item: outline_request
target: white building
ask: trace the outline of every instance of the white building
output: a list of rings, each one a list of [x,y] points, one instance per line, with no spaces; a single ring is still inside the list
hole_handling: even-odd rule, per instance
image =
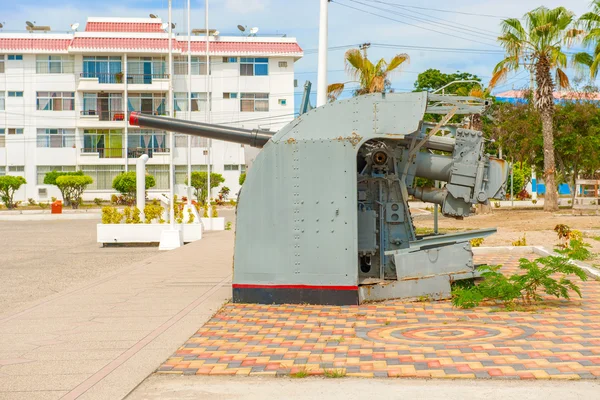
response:
[[[81,170],[93,177],[94,183],[85,194],[85,199],[110,198],[112,180],[120,172],[135,169],[135,159],[145,152],[151,156],[146,168],[157,180],[155,191],[167,191],[169,182],[169,161],[172,154],[176,168],[176,192],[184,196],[188,160],[187,135],[177,135],[173,144],[165,132],[128,127],[127,117],[130,111],[163,115],[169,115],[167,98],[170,80],[168,65],[168,36],[160,19],[142,18],[89,18],[84,32],[61,34],[48,32],[0,33],[0,175],[23,175],[28,182],[17,194],[17,200],[33,199],[44,201],[59,196],[58,188],[42,184],[45,173],[54,169],[68,171]],[[295,39],[283,37],[210,36],[210,122],[240,127],[277,130],[294,118],[294,64],[303,54]],[[206,38],[202,36],[191,36],[192,76],[192,120],[206,122]],[[244,146],[212,140],[211,170],[223,174],[233,195],[239,188],[238,179],[246,164]],[[188,119],[188,91],[187,36],[175,35],[172,44],[174,57],[173,82],[175,118]],[[192,170],[207,170],[207,139],[193,138],[191,150]]]

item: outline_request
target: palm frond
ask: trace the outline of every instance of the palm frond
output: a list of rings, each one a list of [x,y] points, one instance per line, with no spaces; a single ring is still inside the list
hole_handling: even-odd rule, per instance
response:
[[[504,81],[509,71],[507,67],[501,67],[501,68],[497,70],[495,68],[495,70],[490,81],[488,85],[490,88],[494,88],[497,84]]]
[[[569,79],[565,72],[560,68],[556,68],[556,82],[559,88],[561,88],[565,89],[570,87],[570,84]]]
[[[344,83],[334,83],[336,84],[332,84],[328,85],[327,92],[327,97],[329,102],[335,101],[341,94],[344,91],[345,85]]]
[[[394,56],[387,65],[387,66],[384,71],[387,73],[391,73],[394,71],[403,64],[408,63],[410,62],[410,58],[408,54],[402,53]]]

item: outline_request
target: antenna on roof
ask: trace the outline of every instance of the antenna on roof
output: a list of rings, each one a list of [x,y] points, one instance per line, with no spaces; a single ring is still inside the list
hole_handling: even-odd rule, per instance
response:
[[[34,26],[35,20],[34,23],[30,22],[31,21],[26,21],[26,23],[27,27],[32,28],[35,26],[35,24]]]
[[[168,23],[162,23],[161,25],[161,29],[164,30],[166,30],[168,27]]]
[[[157,17],[158,19],[158,15],[154,14],[149,14],[150,18],[156,19]]]
[[[79,23],[74,23],[70,25],[70,26],[73,31],[77,31],[77,30],[80,25]]]
[[[1,30],[4,26],[4,23],[6,22],[2,22],[1,24],[0,22],[0,28]]]
[[[256,33],[258,33],[259,29],[258,27],[252,27],[250,30],[250,35],[252,36],[256,36]]]
[[[245,27],[241,25],[237,25],[238,30],[242,31],[240,32],[245,32],[246,28]]]

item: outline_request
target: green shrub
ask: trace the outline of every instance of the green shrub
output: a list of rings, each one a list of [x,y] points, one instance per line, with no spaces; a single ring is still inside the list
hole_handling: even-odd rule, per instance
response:
[[[588,260],[594,257],[594,255],[591,251],[587,250],[592,246],[581,239],[570,239],[567,245],[555,249],[556,252],[563,255],[568,258],[576,260],[583,261]]]
[[[89,176],[85,175],[64,175],[56,178],[56,184],[63,195],[66,204],[70,204],[73,209],[77,209],[81,205],[82,199],[81,197],[87,186],[93,183],[93,179]]]
[[[195,217],[194,213],[193,213],[191,208],[188,208],[188,223],[191,224],[194,222],[195,218]]]
[[[43,183],[47,185],[53,185],[57,186],[57,179],[62,176],[82,176],[84,175],[82,171],[68,172],[56,171],[52,171],[45,174]],[[61,188],[59,187],[65,206],[71,206],[70,202]],[[53,198],[53,203],[57,199]]]
[[[0,199],[5,205],[9,209],[13,209],[17,207],[18,203],[14,201],[14,194],[23,184],[27,184],[25,178],[18,176],[0,176]]]
[[[464,308],[472,308],[485,301],[501,302],[507,308],[514,309],[515,303],[518,299],[529,305],[533,302],[541,301],[540,291],[557,298],[570,299],[569,290],[575,291],[581,298],[581,292],[578,286],[566,277],[574,274],[583,281],[588,280],[585,272],[562,257],[550,256],[531,261],[524,258],[520,259],[519,267],[524,274],[516,273],[508,277],[499,272],[500,266],[486,266],[480,267],[481,275],[484,279],[478,284],[461,283],[453,285],[452,294],[452,302],[454,306]],[[557,279],[553,277],[559,275]]]
[[[242,186],[244,184],[246,177],[246,173],[241,173],[239,177],[239,181],[238,181],[240,186]]]
[[[100,198],[94,198],[93,202],[98,206],[101,206],[103,202],[104,201]]]
[[[119,192],[125,197],[128,204],[132,204],[135,202],[136,194],[136,171],[131,171],[129,172],[124,172],[116,176],[113,181],[112,187]],[[146,174],[145,179],[145,189],[147,190],[155,186],[156,184],[154,177],[152,175]]]
[[[523,237],[518,239],[517,240],[512,242],[512,246],[527,246],[526,234],[524,233]]]
[[[162,217],[164,209],[156,199],[151,204],[147,204],[144,209],[145,224],[151,224],[153,220],[157,220],[158,223],[164,223]]]
[[[484,238],[475,238],[471,240],[470,239],[470,243],[472,247],[479,247],[483,244],[484,240]]]
[[[232,223],[229,221],[226,223],[225,230],[231,230],[232,228]]]
[[[217,218],[218,216],[218,210],[216,206],[214,206],[212,207],[212,211],[211,215],[213,218]]]
[[[28,204],[31,206],[33,206],[37,204],[35,200],[32,198],[28,198]]]
[[[197,201],[204,205],[207,197],[207,172],[193,171],[191,178],[191,186],[194,188]],[[225,178],[221,174],[217,173],[211,172],[210,178],[212,179],[210,183],[211,189],[215,188],[225,181]]]

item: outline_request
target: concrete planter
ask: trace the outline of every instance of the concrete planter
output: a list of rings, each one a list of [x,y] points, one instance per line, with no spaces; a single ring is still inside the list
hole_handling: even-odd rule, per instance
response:
[[[113,243],[159,243],[162,231],[170,228],[170,224],[97,224],[97,242],[106,244]],[[203,225],[199,224],[179,224],[174,227],[182,231],[183,236],[183,242],[187,243],[199,240],[202,238]]]
[[[201,218],[202,225],[203,225],[205,230],[213,230],[220,231],[225,230],[225,219],[222,217],[217,217],[213,218]]]

